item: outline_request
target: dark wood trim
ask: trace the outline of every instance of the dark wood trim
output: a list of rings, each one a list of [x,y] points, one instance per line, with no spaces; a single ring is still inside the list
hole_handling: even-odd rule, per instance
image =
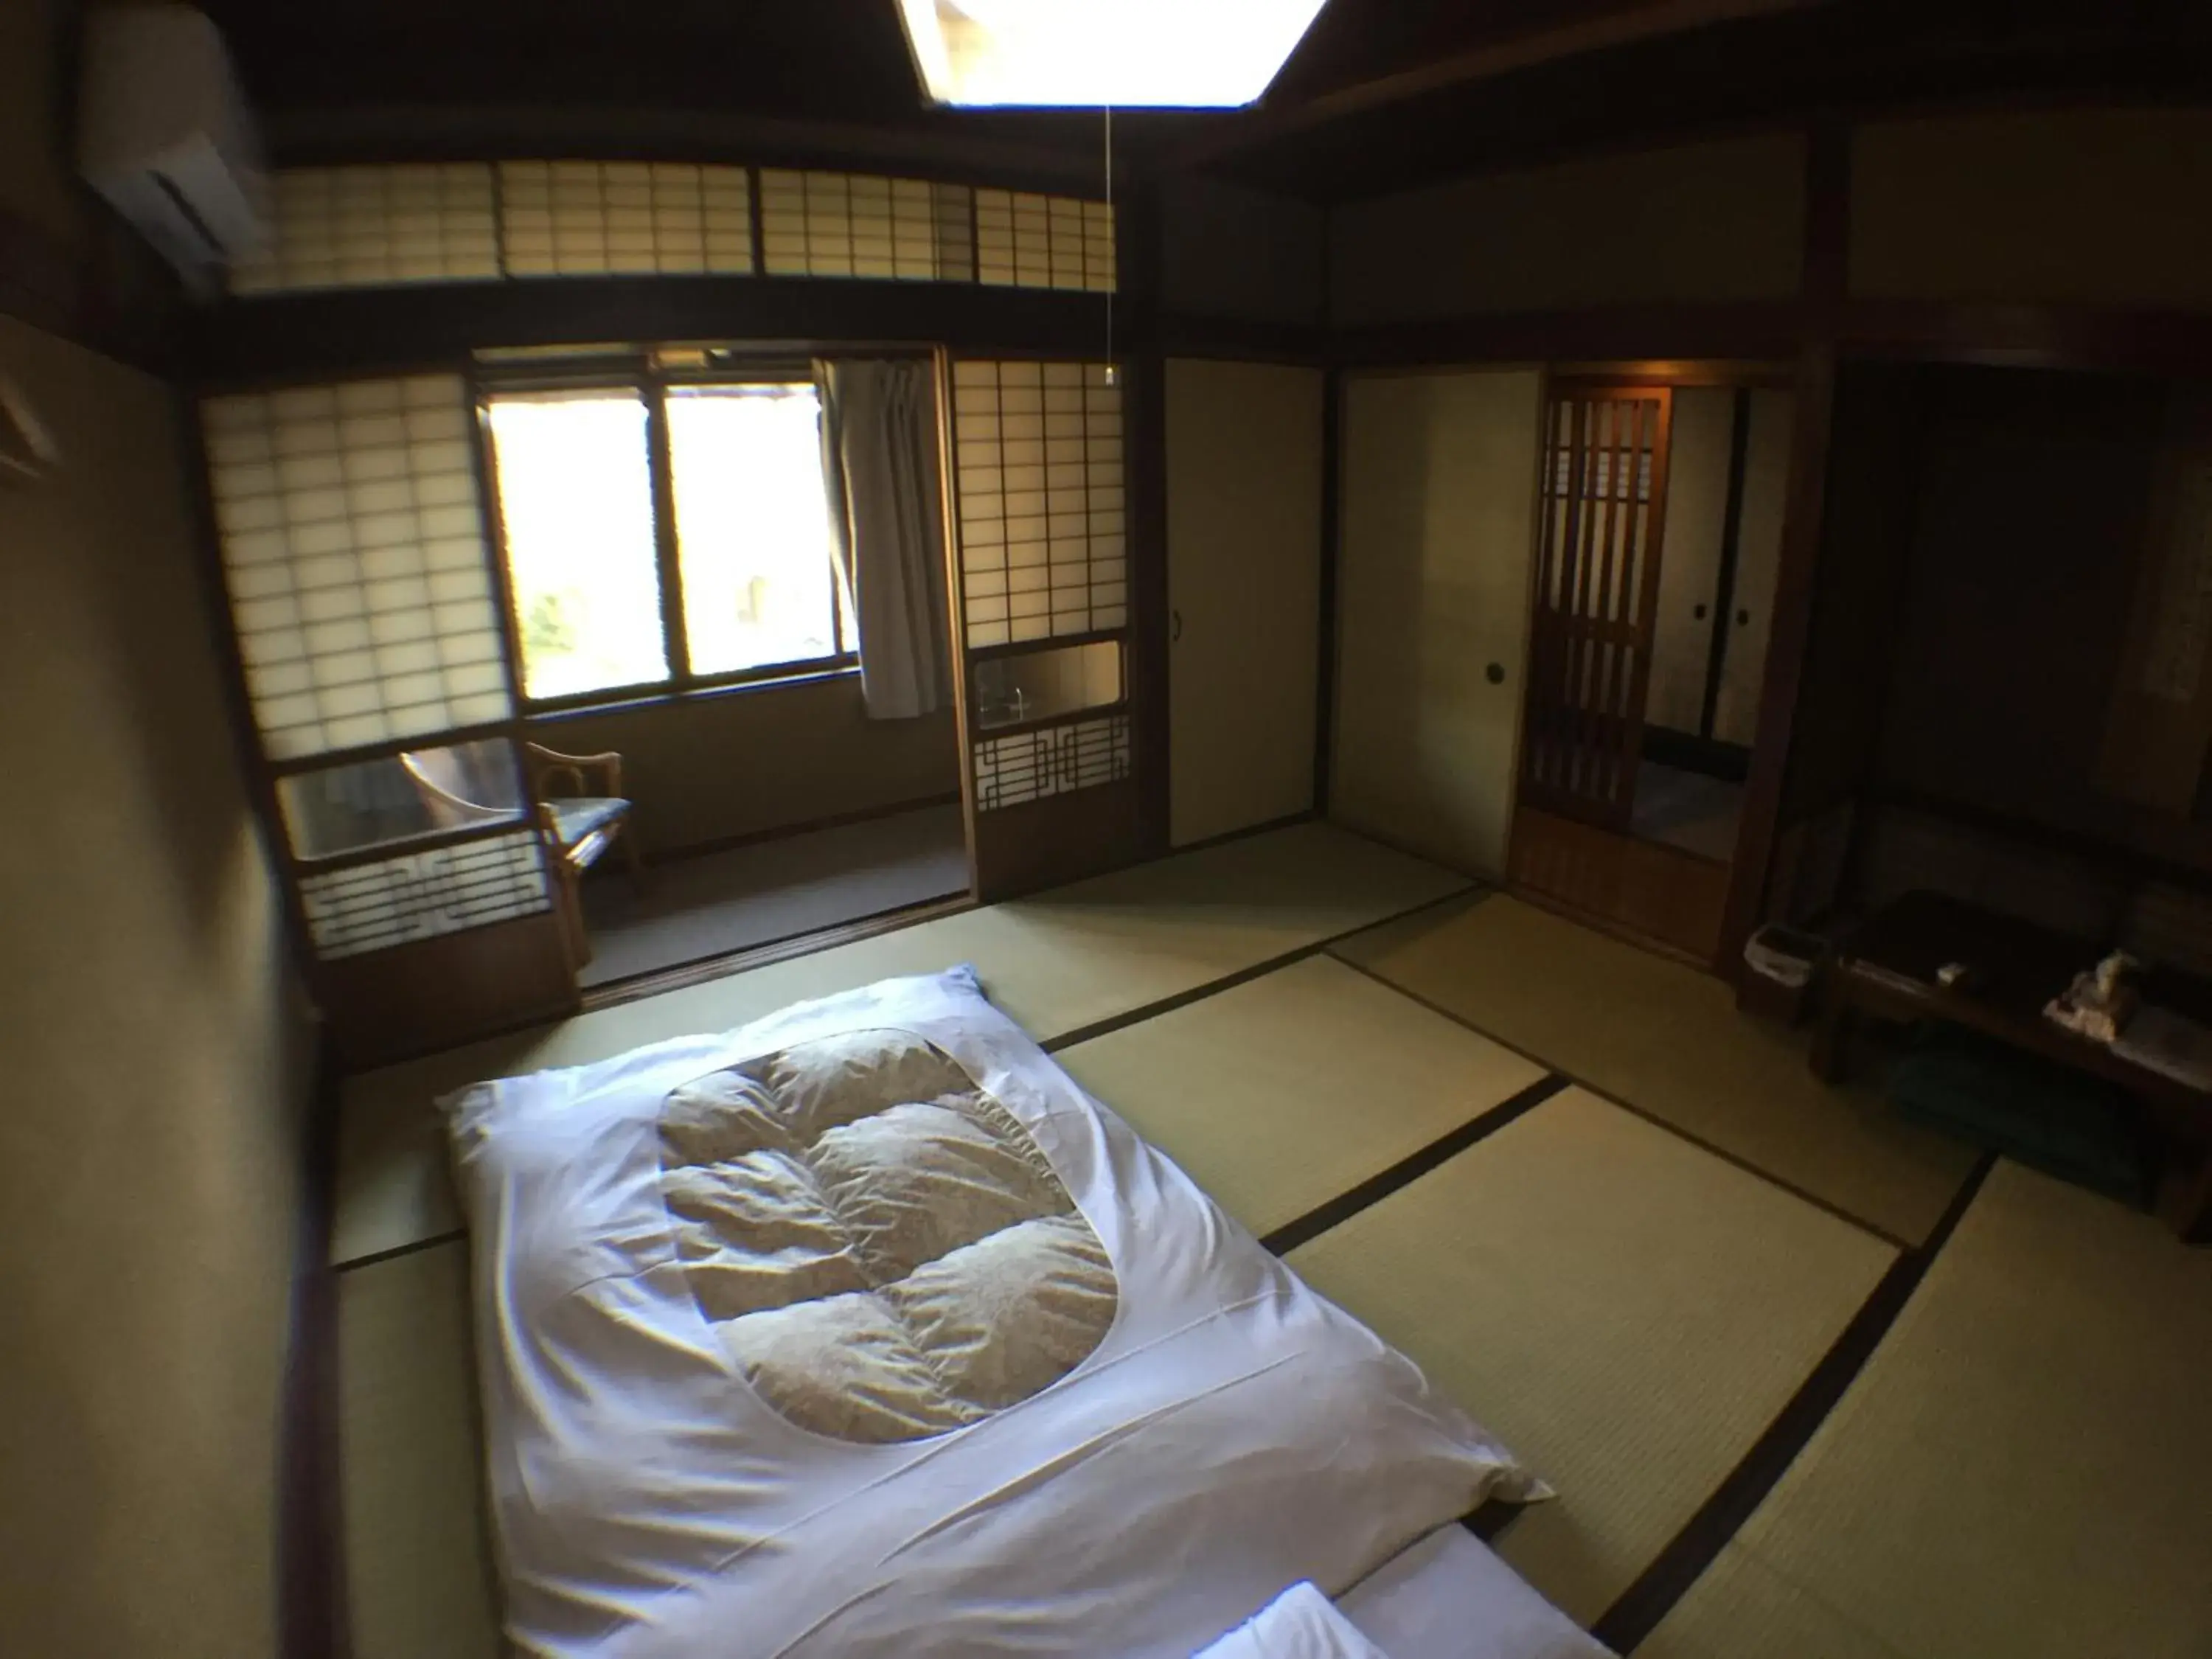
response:
[[[1617,1653],[1629,1655],[1650,1634],[1755,1512],[1842,1398],[1893,1325],[1971,1206],[1996,1159],[1988,1152],[1961,1186],[1925,1244],[1901,1253],[1829,1349],[1749,1449],[1653,1561],[1590,1626],[1591,1635]]]
[[[489,416],[489,401],[493,391],[480,367],[471,362],[464,366],[464,386],[475,438],[471,452],[487,570],[501,636],[502,674],[510,702],[507,719],[499,724],[514,748],[518,767],[521,759],[522,722],[526,708],[521,623],[506,555],[506,532],[499,488],[495,447]]]
[[[1158,319],[1158,337],[1162,350],[1169,356],[1317,366],[1328,362],[1331,350],[1328,330],[1315,325],[1279,323],[1244,319],[1163,313]]]
[[[1319,821],[1320,815],[1311,809],[1276,817],[1177,845],[1172,850],[1173,856],[1194,853],[1309,823]]]
[[[1382,1171],[1261,1238],[1262,1247],[1279,1256],[1287,1254],[1394,1194],[1532,1110],[1570,1086],[1568,1079],[1555,1073],[1547,1074]]]
[[[1836,369],[1835,352],[1824,343],[1808,344],[1800,367],[1795,404],[1784,530],[1751,761],[1740,817],[1728,900],[1713,968],[1734,979],[1744,942],[1759,923],[1778,831],[1796,706],[1809,642],[1824,507]]]
[[[1130,705],[1127,696],[1116,701],[998,725],[976,726],[978,742],[1050,730],[1128,713]]]
[[[266,762],[272,777],[281,778],[398,757],[404,753],[514,735],[514,722],[508,720],[380,740],[376,743]]]
[[[1510,878],[1504,884],[1504,890],[1518,901],[1619,941],[1701,970],[1710,969],[1711,963],[1679,945],[1629,926],[1610,915],[1580,906],[1520,880]],[[1686,860],[1698,856],[1674,848]]]
[[[341,1492],[342,1464],[338,1416],[339,1386],[335,1271],[331,1261],[338,1139],[340,1072],[336,1050],[317,1027],[314,1032],[311,1086],[302,1112],[300,1157],[301,1201],[295,1237],[287,1351],[280,1387],[276,1552],[278,1605],[277,1653],[284,1659],[345,1659],[351,1650]]]
[[[1165,352],[1162,349],[1158,298],[1162,215],[1158,181],[1149,175],[1134,181],[1117,211],[1119,270],[1122,276],[1125,465],[1127,492],[1130,638],[1127,682],[1132,708],[1133,757],[1139,789],[1138,835],[1140,856],[1157,856],[1170,849],[1171,733],[1169,617],[1171,602],[1167,527]]]
[[[443,1246],[465,1242],[468,1236],[465,1227],[455,1227],[447,1231],[332,1263],[330,1267],[334,1274],[343,1274],[356,1269],[376,1266],[399,1258]]]
[[[1595,381],[1616,387],[1715,388],[1754,388],[1788,389],[1793,383],[1794,361],[1763,362],[1733,360],[1646,359],[1605,362],[1555,361],[1547,366],[1552,375],[1561,380]]]
[[[2212,375],[2212,313],[2062,303],[1801,298],[1792,300],[1663,303],[1456,317],[1336,330],[1329,337],[1329,358],[1344,368],[1444,367],[1472,362],[1547,362],[1566,373],[1597,373],[1617,384],[1787,386],[1808,338],[1832,339],[1844,356],[1881,360],[2176,375]],[[1831,282],[1834,257],[1816,246],[1805,257],[1807,272]],[[1808,229],[1827,236],[1835,215],[1808,210]]]
[[[265,134],[274,166],[289,167],[414,161],[468,162],[568,156],[602,161],[652,161],[746,166],[757,178],[761,168],[873,173],[978,187],[1030,191],[1097,199],[1099,179],[1096,150],[1078,151],[988,135],[969,114],[939,117],[933,131],[676,107],[556,108],[508,105],[422,107],[368,105],[342,108],[278,110],[267,118]]]
[[[970,647],[967,654],[971,663],[1023,656],[1054,649],[1097,643],[1127,641],[1127,629],[1115,627],[1077,634],[1057,635],[1011,641],[997,645]]]
[[[885,805],[823,816],[792,823],[657,849],[647,861],[653,867],[717,854],[939,806],[959,805],[963,795],[956,790]]]
[[[427,832],[422,835],[372,843],[320,857],[296,857],[293,862],[297,874],[302,877],[325,874],[487,840],[500,839],[517,833],[537,834],[537,824],[526,807],[501,820]]]
[[[714,969],[708,978],[742,970],[726,965],[735,957],[745,957],[744,968],[758,965],[750,960],[752,952],[773,951],[787,945],[802,944],[810,951],[870,935],[866,930],[878,925],[887,931],[942,912],[942,908],[967,908],[973,902],[971,893],[941,895],[872,911],[824,927],[775,936],[737,951],[715,952],[590,988],[581,1006],[586,1009],[602,1005],[588,1000],[591,993],[619,991],[639,981],[647,981],[661,989],[668,988],[667,977],[702,967]]]
[[[1847,285],[1850,180],[1849,129],[1838,119],[1816,122],[1808,132],[1806,153],[1804,238],[1801,275],[1805,333],[1798,360],[1783,532],[1756,723],[1726,903],[1712,968],[1731,981],[1738,975],[1743,945],[1761,918],[1780,828],[1795,718],[1809,647],[1821,542],[1838,359],[1837,340]]]
[[[653,521],[656,571],[665,659],[671,682],[678,686],[689,686],[693,681],[679,561],[672,456],[666,405],[666,387],[657,378],[647,376],[638,388],[646,409],[649,494]],[[833,597],[833,646],[837,643]],[[833,577],[831,587],[834,595],[837,584]]]
[[[1586,361],[1667,374],[1679,365],[1655,360],[1735,361],[1759,363],[1795,361],[1803,336],[1803,307],[1794,298],[1770,301],[1646,303],[1553,311],[1503,313],[1338,329],[1331,337],[1332,361],[1348,368],[1444,366],[1469,362],[1514,362]]]
[[[526,729],[682,703],[762,693],[858,677],[858,658],[830,659],[823,665],[787,665],[696,681],[685,687],[659,683],[640,690],[628,690],[527,703],[521,716]]]
[[[1853,792],[1861,816],[1853,840],[1864,842],[1875,813],[1892,809],[1944,819],[1988,837],[2082,861],[2136,880],[2160,879],[2199,893],[2212,889],[2212,866],[2191,862],[2131,840],[2117,839],[2112,830],[2074,828],[2014,811],[1884,783],[1869,782]],[[2143,823],[2188,825],[2155,809],[2136,809],[2125,821],[2130,828]]]
[[[933,354],[933,381],[936,400],[944,576],[946,586],[948,642],[963,829],[970,902],[980,897],[982,876],[979,866],[971,658],[966,617],[951,354],[941,349]]]
[[[1312,811],[1323,816],[1328,811],[1333,775],[1337,656],[1337,634],[1341,534],[1344,374],[1333,367],[1323,373],[1322,457],[1315,744]]]
[[[1089,358],[1097,353],[1100,298],[1091,292],[932,283],[734,275],[714,276],[600,276],[388,287],[261,296],[220,303],[189,319],[185,350],[193,375],[209,386],[229,386],[417,369],[427,362],[444,365],[478,349],[643,340],[755,341],[830,353],[886,346],[946,346],[958,350]]]
[[[1348,116],[1361,115],[1577,55],[1617,48],[1709,25],[1803,9],[1814,0],[1650,0],[1649,3],[1620,9],[1482,44],[1424,63],[1419,67],[1382,75],[1285,108],[1262,106],[1252,113],[1216,127],[1172,153],[1173,165],[1190,167],[1297,135]]]
[[[699,697],[716,692],[782,685],[859,673],[857,653],[795,662],[774,664],[708,676],[678,677],[522,701],[523,718],[532,720],[575,714],[594,714],[659,702]],[[680,577],[676,577],[676,596],[680,604]],[[661,555],[656,548],[657,570]],[[663,580],[672,579],[662,571]]]
[[[967,911],[978,907],[973,896],[960,896],[901,909],[703,959],[585,990],[581,995],[580,1012],[590,1012],[637,1001]]]
[[[1855,297],[1840,308],[1837,337],[1840,349],[1852,356],[1923,362],[2134,373],[2170,377],[2212,375],[2212,312],[2182,312],[2074,304],[1903,301]]]
[[[1825,333],[1832,329],[1849,295],[1851,132],[1849,124],[1838,117],[1824,117],[1811,123],[1806,132],[1803,238],[1801,254],[1801,291],[1813,330]]]

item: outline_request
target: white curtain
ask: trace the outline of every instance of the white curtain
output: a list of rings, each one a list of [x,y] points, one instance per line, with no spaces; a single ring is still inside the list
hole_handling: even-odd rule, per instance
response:
[[[911,718],[933,712],[951,701],[951,650],[933,370],[925,360],[852,360],[817,362],[825,475],[836,525],[840,571],[856,623],[864,701],[872,719]]]

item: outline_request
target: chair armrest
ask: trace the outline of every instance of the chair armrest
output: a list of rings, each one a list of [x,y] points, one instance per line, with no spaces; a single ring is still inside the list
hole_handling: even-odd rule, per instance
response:
[[[565,774],[575,779],[577,794],[588,793],[586,773],[599,774],[600,794],[610,797],[622,796],[622,756],[614,750],[594,755],[569,755],[527,740],[524,745],[536,793],[544,795],[549,778]]]

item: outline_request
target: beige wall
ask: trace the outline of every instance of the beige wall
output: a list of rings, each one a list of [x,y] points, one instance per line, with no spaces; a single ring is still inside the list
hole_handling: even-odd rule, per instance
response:
[[[1319,641],[1323,374],[1312,368],[1170,358],[1166,365],[1165,419],[1168,561],[1170,608],[1170,842],[1180,846],[1310,810],[1313,805]]]
[[[618,751],[623,756],[625,790],[638,802],[637,831],[648,858],[734,838],[957,793],[961,771],[952,712],[906,720],[870,720],[864,713],[858,676],[844,676],[784,687],[666,702],[542,722],[532,733],[539,743],[568,752]]]
[[[1352,326],[1489,313],[1562,309],[1635,302],[1789,299],[1798,292],[1802,232],[1803,138],[1785,133],[1613,155],[1487,175],[1340,207],[1330,217],[1330,301],[1334,320]]]
[[[2212,307],[2212,219],[2202,209],[2212,191],[2212,112],[2198,110],[2073,110],[1873,123],[1856,131],[1852,147],[1851,291],[1863,297],[2067,302],[2195,309]]]
[[[0,826],[0,1054],[6,1057],[0,1124],[0,1319],[9,1357],[0,1366],[0,1651],[56,1659],[232,1659],[272,1651],[278,1399],[298,1212],[296,1134],[303,1048],[271,882],[240,777],[191,558],[169,393],[159,383],[0,317],[0,367],[25,389],[65,450],[65,470],[42,483],[0,484],[0,707],[7,709],[8,810]]]

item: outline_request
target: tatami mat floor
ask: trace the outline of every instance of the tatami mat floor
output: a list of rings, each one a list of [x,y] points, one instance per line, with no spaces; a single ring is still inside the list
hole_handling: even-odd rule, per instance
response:
[[[1797,1046],[1736,1018],[1719,987],[1498,897],[1447,902],[1461,880],[1321,825],[1218,846],[1019,904],[966,914],[362,1079],[349,1091],[338,1243],[347,1560],[357,1659],[496,1653],[460,1242],[428,1098],[474,1076],[603,1056],[659,1036],[732,1024],[798,998],[960,960],[1097,1095],[1179,1160],[1220,1202],[1537,1464],[1561,1495],[1505,1525],[1500,1551],[1579,1620],[1650,1637],[1634,1650],[1669,1658],[2211,1652],[2212,1254],[2188,1252],[2142,1217],[2001,1164],[1947,1238],[1936,1224],[1975,1162],[1966,1150],[1902,1133],[1870,1101],[1812,1085]],[[1842,1402],[1747,1489],[1825,1377]],[[1744,1492],[1736,1535],[1701,1540],[1717,1503]],[[1927,1274],[1877,1346],[1887,1314],[1923,1267]]]
[[[1830,1088],[1811,1074],[1803,1037],[1746,1020],[1735,1011],[1732,988],[1717,978],[1613,940],[1510,897],[1496,896],[1389,922],[1338,946],[1344,958],[1597,1090],[1908,1245],[1925,1240],[1973,1165],[1972,1149],[1893,1118],[1870,1088]]]

